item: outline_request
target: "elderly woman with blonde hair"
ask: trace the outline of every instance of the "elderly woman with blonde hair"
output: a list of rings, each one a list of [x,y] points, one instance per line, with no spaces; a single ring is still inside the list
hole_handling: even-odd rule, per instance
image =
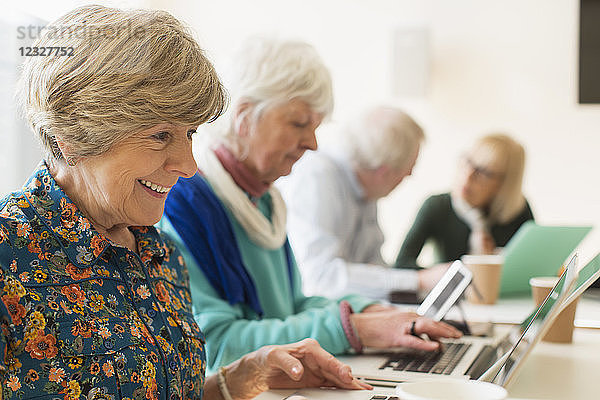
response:
[[[307,297],[302,292],[302,281],[286,233],[286,207],[273,182],[291,171],[292,167],[305,151],[317,149],[315,130],[333,109],[332,86],[329,72],[312,46],[302,42],[276,39],[255,38],[245,43],[232,62],[228,88],[232,94],[232,106],[224,124],[222,135],[216,143],[207,143],[195,152],[200,171],[193,178],[180,180],[168,195],[162,227],[180,240],[187,251],[183,254],[189,266],[196,320],[207,336],[208,366],[214,370],[265,344],[284,343],[310,337],[317,340],[329,353],[340,354],[353,350],[360,352],[363,345],[375,347],[407,346],[428,350],[439,349],[438,338],[459,336],[459,332],[448,325],[375,304],[371,300],[355,295],[332,300],[321,297]],[[425,340],[418,335],[425,333],[433,340]]]
[[[525,163],[525,152],[521,144],[505,134],[490,134],[477,140],[469,151],[461,158],[456,181],[452,192],[432,196],[427,199],[420,209],[414,222],[406,237],[396,260],[396,267],[417,266],[417,259],[426,241],[431,241],[434,246],[437,262],[443,263],[455,260],[466,254],[492,254],[497,247],[503,247],[525,221],[533,219],[532,211],[522,192],[522,185]]]
[[[87,6],[71,11],[50,25],[64,29],[62,36],[49,29],[34,46],[48,50],[69,46],[74,50],[71,56],[53,54],[26,59],[21,82],[21,97],[26,115],[47,154],[23,188],[0,200],[0,284],[3,292],[0,303],[0,382],[3,398],[126,399],[249,399],[272,387],[334,386],[357,389],[367,387],[353,379],[349,370],[312,340],[287,345],[263,347],[230,364],[226,378],[223,373],[205,379],[205,338],[193,317],[188,271],[178,249],[169,237],[152,226],[161,219],[167,194],[180,177],[193,177],[197,167],[192,155],[192,138],[198,126],[219,117],[226,104],[226,95],[214,69],[188,31],[167,12],[138,10],[126,11],[99,6]]]

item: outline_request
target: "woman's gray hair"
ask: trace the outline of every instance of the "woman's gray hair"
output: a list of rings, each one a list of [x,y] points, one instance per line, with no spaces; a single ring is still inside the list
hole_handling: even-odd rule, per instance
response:
[[[356,119],[347,124],[340,139],[340,145],[359,169],[376,169],[382,166],[386,166],[396,169],[403,169],[408,168],[412,157],[425,137],[423,130],[408,114],[397,108],[385,106],[379,106],[369,109]]]
[[[503,175],[501,185],[496,195],[489,206],[489,220],[500,223],[505,223],[509,221],[522,211],[525,204],[525,199],[522,192],[522,185],[525,163],[525,151],[522,145],[507,135],[500,133],[487,135],[477,140],[467,155],[474,163],[497,171]]]
[[[64,157],[57,144],[68,151],[67,157],[86,157],[104,153],[116,143],[136,132],[164,122],[180,126],[197,125],[214,120],[222,113],[227,103],[227,97],[214,68],[190,33],[177,19],[163,11],[135,10],[122,10],[95,5],[77,8],[50,24],[33,46],[65,48],[70,55],[53,55],[41,57],[27,57],[19,84],[18,98],[25,115],[42,144],[49,158],[60,159]]]
[[[252,131],[263,112],[275,106],[283,104],[295,98],[306,102],[311,109],[325,117],[329,116],[333,109],[333,94],[331,77],[329,71],[314,48],[305,42],[269,37],[256,36],[246,40],[240,47],[231,62],[228,73],[225,77],[226,86],[231,95],[231,106],[223,122],[227,124],[221,131],[228,146],[238,156],[245,151],[238,135],[242,122],[247,118]]]

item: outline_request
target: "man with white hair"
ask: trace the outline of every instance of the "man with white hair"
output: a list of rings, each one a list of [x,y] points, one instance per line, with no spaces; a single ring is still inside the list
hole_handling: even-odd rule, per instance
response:
[[[420,146],[425,137],[422,128],[408,115],[397,108],[380,106],[369,110],[357,120],[348,125],[336,148],[328,148],[306,154],[295,166],[290,176],[280,179],[278,184],[288,208],[287,225],[289,238],[302,274],[305,295],[319,295],[334,298],[351,293],[357,293],[376,299],[387,299],[392,291],[425,292],[430,290],[444,273],[446,267],[435,267],[421,270],[395,269],[385,265],[380,252],[384,237],[377,221],[377,200],[386,196],[407,176],[411,175],[419,153]]]

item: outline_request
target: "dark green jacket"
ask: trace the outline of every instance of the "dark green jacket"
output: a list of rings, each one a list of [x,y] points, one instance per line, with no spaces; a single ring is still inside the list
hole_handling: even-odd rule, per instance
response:
[[[468,252],[468,240],[470,233],[470,228],[464,221],[457,216],[451,204],[451,197],[449,193],[434,195],[428,198],[421,207],[413,224],[405,239],[395,262],[395,267],[417,267],[417,259],[426,241],[432,241],[435,251],[435,262],[439,263],[457,260]],[[526,220],[533,220],[533,214],[527,201],[522,212],[506,224],[496,224],[491,227],[491,234],[497,246],[503,247]]]

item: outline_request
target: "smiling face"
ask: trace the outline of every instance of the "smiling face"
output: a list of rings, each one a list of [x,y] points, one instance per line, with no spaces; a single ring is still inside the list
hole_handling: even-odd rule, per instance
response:
[[[72,197],[80,209],[96,223],[104,227],[110,227],[116,225],[139,226],[149,226],[159,221],[163,213],[165,202],[168,192],[180,176],[191,177],[197,169],[191,150],[191,136],[195,131],[195,127],[185,127],[166,124],[161,124],[137,133],[117,143],[108,151],[100,155],[81,159],[76,165],[70,168],[78,188]]]
[[[322,121],[322,117],[319,113],[312,111],[308,104],[298,99],[294,99],[281,105],[275,106],[264,111],[252,128],[243,123],[239,135],[245,138],[248,149],[248,155],[242,162],[261,182],[271,183],[280,177],[289,174],[295,162],[299,160],[306,150],[316,150],[317,146],[315,131]]]

